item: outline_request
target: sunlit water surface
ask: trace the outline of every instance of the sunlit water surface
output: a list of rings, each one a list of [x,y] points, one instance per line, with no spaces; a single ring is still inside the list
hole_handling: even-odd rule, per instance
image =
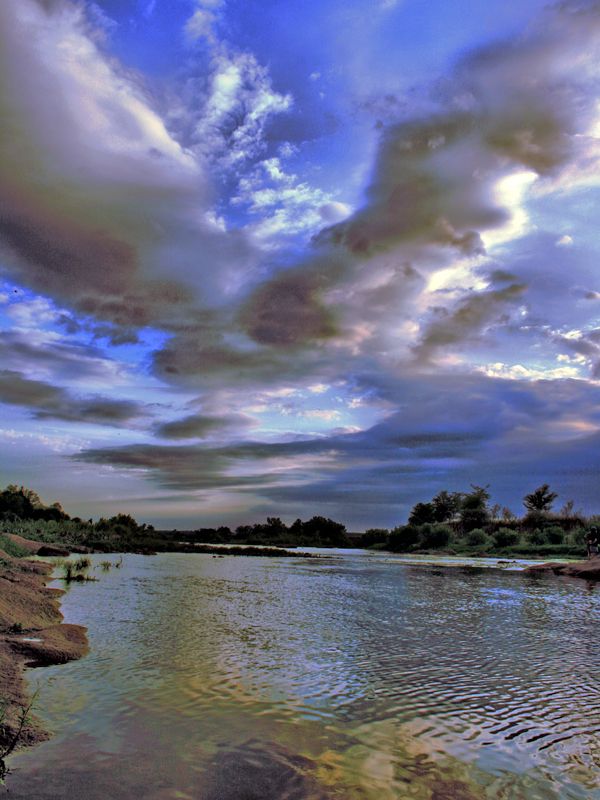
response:
[[[152,557],[126,555],[121,568],[103,573],[98,564],[106,556],[93,556],[99,582],[71,585],[61,604],[67,621],[87,625],[92,652],[81,661],[28,673],[33,688],[39,685],[37,713],[54,735],[47,743],[12,758],[8,786],[13,800],[94,800],[144,798],[148,800],[297,800],[414,798],[418,800],[599,798],[600,746],[600,590],[583,581],[528,576],[520,572],[410,564],[385,554],[343,551],[319,560],[168,554]]]

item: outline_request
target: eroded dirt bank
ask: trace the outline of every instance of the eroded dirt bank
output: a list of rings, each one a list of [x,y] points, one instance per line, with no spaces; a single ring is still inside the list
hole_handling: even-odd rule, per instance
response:
[[[32,744],[47,738],[47,734],[32,716],[28,715],[28,720],[21,729],[23,712],[32,704],[24,677],[24,668],[64,663],[79,658],[88,651],[86,629],[81,626],[62,623],[63,617],[59,609],[59,599],[63,592],[46,586],[53,566],[42,562],[13,558],[0,549],[0,701],[4,710],[0,722],[0,753],[9,748],[18,734],[18,744]],[[41,546],[39,542],[28,542],[27,548],[32,554],[37,553]],[[18,536],[20,545],[27,541]]]

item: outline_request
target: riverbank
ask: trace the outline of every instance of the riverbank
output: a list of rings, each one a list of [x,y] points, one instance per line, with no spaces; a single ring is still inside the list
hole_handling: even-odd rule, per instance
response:
[[[17,746],[33,744],[49,737],[29,712],[32,700],[28,693],[24,673],[24,668],[64,663],[82,657],[88,650],[86,629],[81,626],[64,623],[59,607],[59,600],[63,590],[46,587],[53,568],[51,564],[14,557],[0,549],[0,698],[2,705],[0,712],[0,768],[2,757]],[[37,555],[41,543],[22,540],[18,543],[23,550]]]

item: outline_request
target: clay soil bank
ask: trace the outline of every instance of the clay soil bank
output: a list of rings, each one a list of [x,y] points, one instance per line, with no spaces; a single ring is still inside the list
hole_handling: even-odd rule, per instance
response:
[[[11,745],[20,726],[20,715],[31,703],[24,676],[24,668],[59,664],[80,658],[88,651],[86,629],[81,626],[62,623],[63,617],[59,609],[59,599],[63,592],[46,586],[53,566],[44,562],[12,557],[0,549],[0,701],[4,709],[0,724],[0,753]],[[47,734],[33,718],[26,723],[19,735],[19,744],[32,744],[47,738]],[[17,543],[33,554],[37,554],[42,544],[10,536]]]

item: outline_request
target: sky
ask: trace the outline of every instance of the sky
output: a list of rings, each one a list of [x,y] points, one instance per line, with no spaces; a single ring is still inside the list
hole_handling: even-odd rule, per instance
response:
[[[600,2],[471,0],[56,0],[1,0],[0,22],[0,485],[23,484],[85,519],[122,511],[162,528],[235,525],[280,515],[287,522],[317,514],[340,520],[351,530],[401,524],[414,504],[444,489],[458,491],[489,484],[492,501],[522,514],[522,497],[544,482],[585,513],[600,512],[600,302],[598,212],[600,208]]]

